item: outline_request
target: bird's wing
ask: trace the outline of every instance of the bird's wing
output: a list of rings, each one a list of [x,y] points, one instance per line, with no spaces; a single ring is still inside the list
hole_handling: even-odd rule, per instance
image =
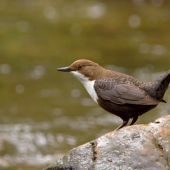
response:
[[[94,86],[95,89],[99,97],[100,97],[105,100],[108,100],[114,103],[122,105],[125,104],[145,105],[157,105],[159,102],[150,97],[146,92],[132,84],[115,83],[109,79],[102,79],[100,80],[96,80]]]

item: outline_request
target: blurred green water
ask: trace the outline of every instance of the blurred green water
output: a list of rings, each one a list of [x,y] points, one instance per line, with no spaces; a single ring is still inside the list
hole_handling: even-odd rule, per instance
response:
[[[57,72],[57,68],[69,65],[74,61],[81,58],[89,59],[96,62],[107,68],[123,72],[147,81],[154,80],[164,71],[170,69],[170,59],[169,55],[170,39],[170,3],[162,0],[152,0],[147,3],[143,0],[97,1],[85,1],[81,0],[67,1],[55,0],[48,1],[22,0],[10,1],[0,0],[0,7],[0,102],[0,112],[1,116],[0,123],[0,165],[1,169],[16,169],[20,170],[25,169],[40,169],[53,162],[59,158],[69,150],[74,147],[94,139],[95,138],[114,129],[121,123],[121,120],[115,116],[108,113],[98,107],[89,97],[83,86],[73,77],[69,74]],[[140,117],[137,123],[148,123],[156,118],[167,114],[170,109],[168,104],[161,104],[158,108],[151,111]],[[170,91],[165,94],[165,101],[170,102],[169,95]]]

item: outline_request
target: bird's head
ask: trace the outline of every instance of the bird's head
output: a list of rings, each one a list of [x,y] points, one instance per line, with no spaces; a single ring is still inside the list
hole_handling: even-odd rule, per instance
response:
[[[82,60],[77,60],[70,65],[71,66],[66,67],[58,68],[58,71],[69,72],[72,74],[78,79],[82,82],[83,81],[85,80],[83,79],[94,80],[98,77],[99,77],[100,71],[104,69],[104,68],[100,66],[96,63],[93,62],[89,60],[81,59]]]

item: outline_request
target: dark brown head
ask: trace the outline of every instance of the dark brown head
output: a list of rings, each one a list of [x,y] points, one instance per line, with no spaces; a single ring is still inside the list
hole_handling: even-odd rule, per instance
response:
[[[82,60],[78,60],[73,63],[69,66],[68,67],[58,68],[58,71],[70,72],[71,73],[77,78],[81,81],[83,81],[83,76],[89,80],[93,80],[97,78],[102,70],[104,70],[104,68],[100,66],[96,63],[93,62],[89,60],[81,59]]]

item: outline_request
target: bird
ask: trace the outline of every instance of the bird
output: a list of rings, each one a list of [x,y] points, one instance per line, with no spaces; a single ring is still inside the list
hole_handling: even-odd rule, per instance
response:
[[[116,131],[122,128],[127,125],[130,119],[132,119],[130,125],[132,125],[137,121],[139,116],[154,108],[161,102],[167,103],[163,98],[165,93],[168,88],[170,81],[170,69],[161,76],[154,81],[148,82],[141,81],[136,78],[129,75],[111,70],[106,69],[98,64],[92,61],[84,59],[79,59],[81,60],[77,60],[67,67],[62,67],[57,69],[58,71],[67,72],[71,73],[74,76],[82,83],[87,91],[91,97],[100,107],[109,112],[120,117],[124,122],[114,130]]]

